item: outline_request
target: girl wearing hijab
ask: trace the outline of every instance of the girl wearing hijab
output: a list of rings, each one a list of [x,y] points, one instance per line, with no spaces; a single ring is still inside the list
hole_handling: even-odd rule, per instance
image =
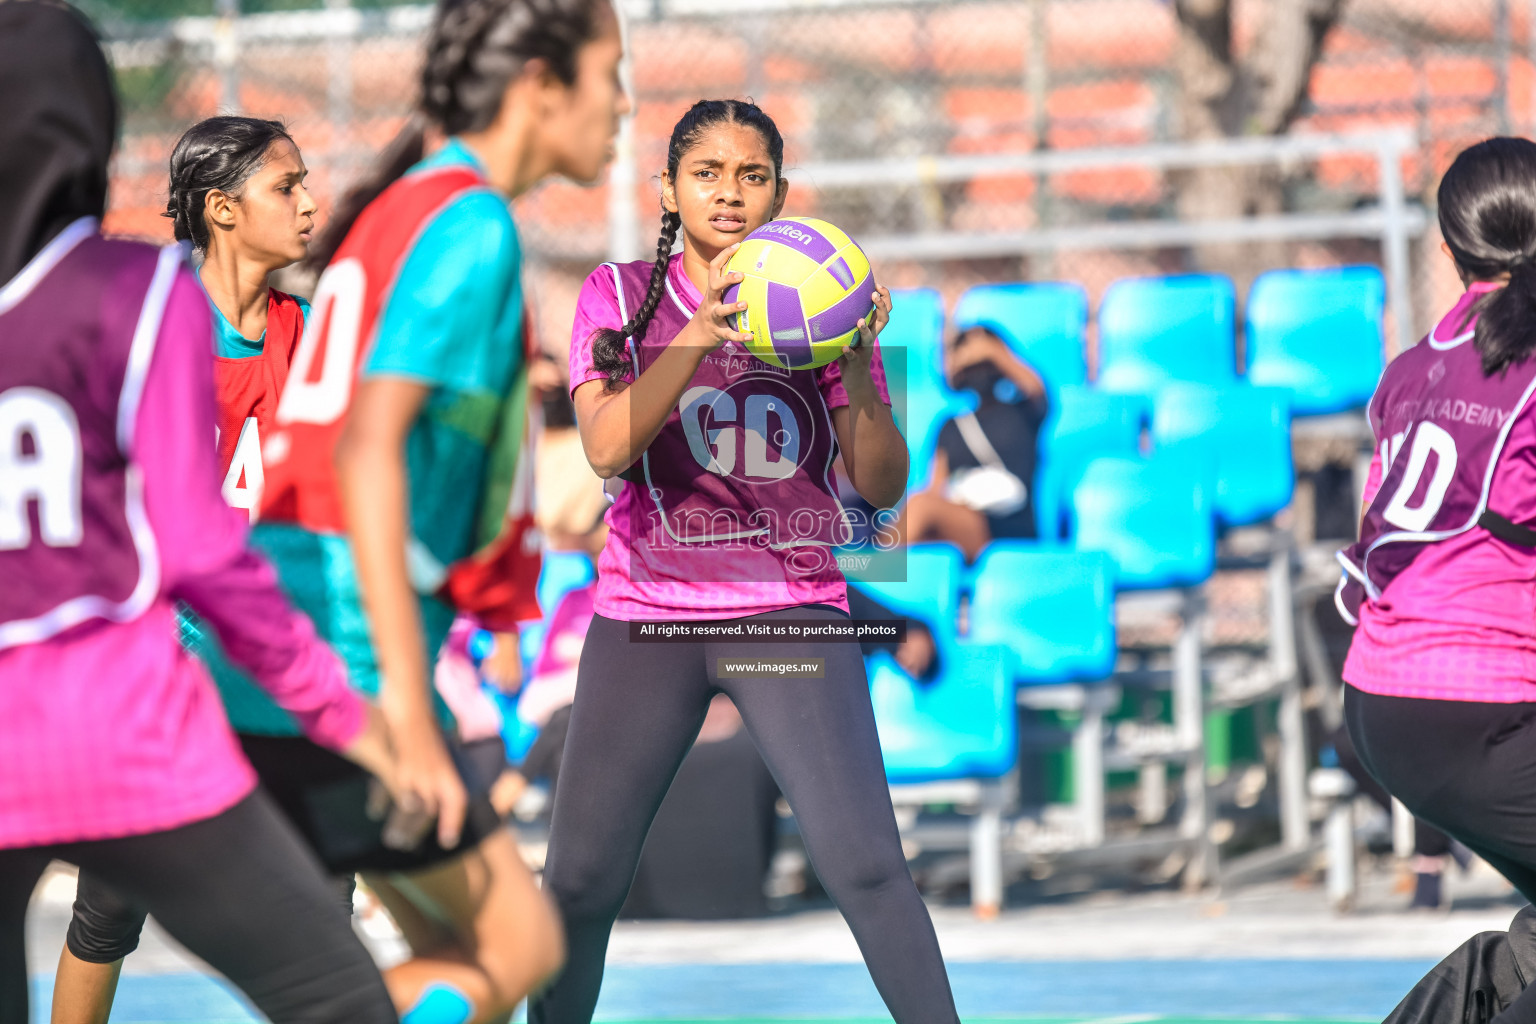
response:
[[[182,135],[170,158],[168,217],[177,240],[187,242],[202,259],[196,274],[212,309],[217,438],[221,491],[227,503],[256,517],[263,479],[259,442],[270,430],[272,415],[309,310],[305,300],[268,287],[268,276],[305,256],[317,207],[305,187],[306,169],[298,147],[281,122],[238,116],[218,116],[199,122]],[[138,946],[146,911],[124,900],[89,871],[81,871],[67,940],[54,979],[52,1021],[56,1024],[103,1021],[108,1017],[123,958]],[[210,629],[189,613],[181,623],[183,641],[210,669],[230,671]],[[342,895],[350,909],[351,876],[347,874]]]
[[[75,863],[154,914],[174,937],[228,978],[273,1022],[387,1022],[397,1020],[383,980],[344,917],[335,913],[325,880],[297,835],[255,785],[207,676],[176,640],[175,602],[186,602],[218,633],[228,654],[293,715],[313,740],[391,779],[394,773],[381,719],[348,688],[342,666],[280,595],[269,566],[245,548],[245,523],[222,503],[212,437],[215,418],[207,304],[177,250],[104,239],[99,231],[117,117],[108,66],[89,26],[67,6],[18,0],[0,5],[0,89],[11,103],[0,127],[0,428],[0,640],[0,1024],[28,1024],[24,918],[32,888],[52,858]]]
[[[482,564],[483,554],[522,549],[496,531],[511,517],[516,481],[530,465],[517,456],[524,421],[521,253],[508,201],[550,173],[593,180],[606,164],[618,118],[628,107],[615,75],[623,45],[609,0],[465,0],[439,7],[427,40],[419,108],[375,172],[337,205],[325,236],[309,246],[303,235],[311,206],[277,200],[268,232],[254,222],[263,191],[303,180],[294,158],[285,178],[278,160],[291,152],[279,139],[266,171],[235,188],[237,210],[195,187],[193,166],[228,160],[227,147],[183,140],[172,160],[172,209],[179,234],[206,245],[210,263],[242,247],[264,251],[273,259],[303,250],[324,269],[297,346],[285,358],[269,415],[242,429],[261,433],[249,464],[260,468],[259,519],[251,543],[274,563],[285,593],[307,612],[348,667],[349,684],[380,702],[398,755],[402,807],[425,828],[406,843],[368,812],[372,799],[368,774],[306,737],[300,722],[198,640],[244,750],[264,786],[327,868],[341,876],[360,872],[406,936],[414,955],[385,973],[405,1024],[486,1024],[504,1019],[564,958],[555,910],[523,863],[489,799],[489,784],[465,758],[458,723],[430,688],[430,671],[456,610],[477,611],[458,586],[460,566]],[[102,887],[82,885],[70,938],[71,953],[109,965],[138,940],[134,908],[113,907]],[[260,306],[235,258],[202,276],[223,318]],[[72,1015],[55,1021],[101,1020],[110,992],[72,1003]],[[226,479],[234,485],[243,465],[238,445]],[[247,251],[245,267],[262,270],[261,251]],[[442,140],[432,153],[425,152],[425,126]],[[512,572],[500,579],[531,599]],[[232,302],[221,301],[219,284],[234,284]],[[273,345],[273,306],[265,328]]]

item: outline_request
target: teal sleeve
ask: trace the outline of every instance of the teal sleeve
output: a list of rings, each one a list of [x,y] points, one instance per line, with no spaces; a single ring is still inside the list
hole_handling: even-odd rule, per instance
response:
[[[455,391],[487,391],[487,384],[505,376],[509,353],[498,351],[510,332],[515,335],[519,323],[505,323],[510,316],[520,319],[521,309],[511,309],[507,298],[518,290],[521,251],[510,212],[502,199],[484,191],[465,196],[438,215],[420,236],[404,264],[380,320],[375,343],[363,371],[364,376],[403,376]]]

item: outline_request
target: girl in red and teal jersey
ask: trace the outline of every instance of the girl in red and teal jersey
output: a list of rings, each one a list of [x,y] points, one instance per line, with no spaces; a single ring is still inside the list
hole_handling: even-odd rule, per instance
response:
[[[219,451],[225,501],[256,516],[262,487],[261,438],[271,430],[272,418],[308,313],[308,302],[268,286],[270,275],[306,256],[318,208],[304,184],[308,172],[298,147],[281,122],[222,115],[198,123],[181,137],[170,160],[170,197],[166,215],[173,220],[176,239],[188,242],[203,259],[197,274],[213,308]]]
[[[405,1024],[463,1024],[503,1019],[530,990],[559,966],[564,951],[559,924],[487,800],[488,780],[476,779],[457,749],[453,719],[430,689],[431,665],[453,618],[465,598],[492,599],[511,588],[485,565],[520,567],[521,538],[502,527],[531,466],[517,458],[524,425],[521,255],[508,201],[551,173],[588,181],[601,172],[626,103],[615,76],[621,48],[616,17],[606,0],[467,0],[440,8],[426,49],[420,108],[371,179],[344,200],[310,254],[322,273],[275,409],[258,423],[263,486],[253,542],[275,563],[284,589],[346,663],[352,686],[379,699],[387,719],[401,722],[401,807],[431,834],[396,834],[368,814],[368,777],[301,736],[292,717],[206,648],[227,710],[262,781],[333,873],[361,872],[392,913],[417,955],[385,973]],[[433,153],[422,152],[425,127],[444,138]]]
[[[526,570],[518,529],[506,529],[532,466],[518,455],[527,428],[521,252],[509,202],[551,174],[591,182],[603,172],[627,100],[617,78],[622,46],[617,17],[607,0],[460,0],[439,6],[423,62],[419,109],[371,178],[342,201],[309,256],[321,272],[309,320],[262,451],[264,491],[254,540],[275,563],[285,589],[347,663],[351,684],[379,699],[399,760],[400,807],[436,825],[412,850],[393,849],[365,812],[367,788],[352,769],[298,735],[287,715],[251,688],[221,678],[221,688],[236,728],[266,737],[246,750],[298,807],[318,808],[310,837],[331,867],[359,869],[390,910],[418,956],[385,974],[407,1024],[469,1024],[501,1019],[563,962],[560,926],[486,797],[490,780],[476,779],[458,754],[452,718],[431,687],[433,665],[457,611],[487,612],[469,598],[496,594],[498,587],[460,585],[489,563]],[[512,605],[533,594],[502,586]],[[443,141],[426,153],[426,129]]]

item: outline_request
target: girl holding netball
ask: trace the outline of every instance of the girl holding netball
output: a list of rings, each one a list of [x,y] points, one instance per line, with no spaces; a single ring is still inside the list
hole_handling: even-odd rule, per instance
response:
[[[1362,764],[1416,815],[1458,839],[1498,869],[1527,899],[1536,900],[1536,715],[1536,415],[1530,408],[1536,376],[1536,142],[1495,137],[1459,154],[1439,185],[1439,220],[1447,251],[1467,291],[1423,341],[1388,365],[1368,411],[1377,440],[1360,540],[1341,554],[1340,609],[1357,628],[1345,666],[1347,725]],[[1528,989],[1497,1019],[1508,1023],[1536,1020],[1536,992]],[[1412,999],[1446,984],[1430,977]]]
[[[272,1022],[389,1022],[398,1019],[383,981],[344,917],[337,914],[314,859],[257,784],[228,727],[207,676],[176,641],[175,604],[185,601],[217,631],[229,652],[317,743],[389,778],[393,775],[382,723],[347,686],[342,667],[278,591],[270,567],[245,547],[246,523],[222,504],[212,438],[215,420],[207,301],[175,249],[104,239],[99,230],[117,118],[109,69],[90,28],[67,6],[20,1],[0,6],[0,87],[10,102],[0,133],[0,575],[0,871],[0,1024],[28,1024],[25,913],[33,885],[53,858],[75,863],[156,916],[172,935],[236,984]]]
[[[847,613],[845,582],[830,553],[842,525],[830,472],[838,450],[853,484],[871,504],[887,508],[900,498],[907,472],[907,449],[891,417],[875,340],[891,309],[887,291],[860,282],[873,312],[856,346],[820,370],[780,371],[750,356],[730,318],[746,306],[723,297],[740,278],[724,268],[737,243],[783,210],[783,141],[771,118],[750,102],[704,101],[691,108],[672,131],[663,181],[663,224],[655,261],[600,266],[587,280],[580,295],[570,358],[570,380],[584,449],[597,473],[623,482],[607,518],[611,530],[600,559],[593,620],[583,652],[553,815],[545,881],[565,920],[569,963],[553,985],[529,1006],[536,1024],[590,1022],[598,996],[608,938],[635,871],[647,830],[716,693],[731,697],[796,815],[818,875],[850,924],[879,990],[897,1022],[930,1024],[958,1020],[934,930],[908,871],[893,816],[862,660],[855,644],[632,643],[629,622],[636,620],[841,621]],[[718,669],[725,659],[769,656],[824,661],[824,678],[727,677]],[[671,255],[680,230],[684,249]]]

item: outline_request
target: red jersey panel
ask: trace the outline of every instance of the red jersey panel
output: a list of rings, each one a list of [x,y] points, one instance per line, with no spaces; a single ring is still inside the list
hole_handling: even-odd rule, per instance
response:
[[[261,440],[271,434],[280,397],[294,353],[304,329],[302,307],[294,296],[269,288],[268,318],[261,355],[243,358],[215,357],[214,375],[217,398],[218,447],[223,497],[231,506],[249,510],[254,521],[260,508],[265,476],[261,459]]]
[[[458,166],[409,175],[396,181],[364,209],[319,280],[311,306],[311,322],[291,366],[291,376],[278,409],[275,430],[262,444],[266,479],[260,514],[266,519],[294,522],[316,532],[342,533],[344,521],[332,457],[343,428],[358,374],[371,347],[379,316],[415,239],[437,214],[466,190],[484,186],[475,170]]]
[[[318,282],[309,318],[276,413],[274,430],[261,447],[266,481],[260,509],[263,519],[293,522],[315,532],[341,534],[346,526],[332,460],[360,372],[374,343],[378,322],[402,267],[419,235],[440,212],[469,190],[486,188],[483,177],[472,167],[453,166],[406,175],[392,184],[362,212]],[[526,361],[501,416],[497,439],[490,449],[486,495],[465,495],[465,501],[494,504],[499,531],[481,537],[479,551],[413,581],[417,587],[499,629],[539,615],[535,594],[540,565],[538,538],[532,521],[532,429],[527,410]]]

